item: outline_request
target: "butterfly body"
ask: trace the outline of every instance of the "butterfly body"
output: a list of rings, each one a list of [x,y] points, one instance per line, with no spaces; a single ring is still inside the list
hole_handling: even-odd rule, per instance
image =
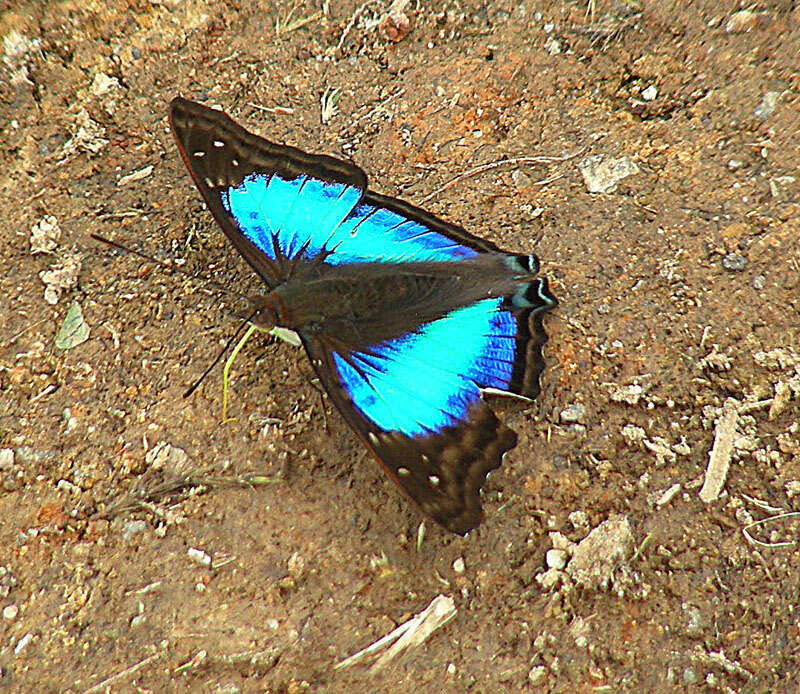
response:
[[[539,271],[536,256],[510,254],[411,205],[367,190],[365,174],[351,163],[269,142],[248,132],[221,112],[178,98],[171,105],[170,120],[183,159],[221,228],[269,290],[252,299],[256,323],[267,328],[276,324],[296,331],[333,403],[391,477],[423,510],[445,527],[463,535],[481,521],[480,489],[488,472],[499,466],[503,454],[515,445],[517,436],[497,419],[482,398],[486,393],[515,395],[532,400],[538,393],[545,336],[541,316],[556,303]]]
[[[483,254],[475,258],[460,262],[420,263],[407,263],[398,268],[381,263],[334,266],[313,262],[297,263],[294,276],[255,304],[273,307],[276,324],[293,330],[302,335],[324,335],[329,339],[357,348],[365,347],[408,333],[421,325],[482,299],[514,296],[523,290],[533,278],[530,273],[508,261],[512,257],[501,254]]]

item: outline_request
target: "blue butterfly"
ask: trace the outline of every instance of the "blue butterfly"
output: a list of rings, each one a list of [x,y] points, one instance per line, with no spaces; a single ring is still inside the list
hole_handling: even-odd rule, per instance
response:
[[[269,289],[253,299],[254,323],[267,329],[278,325],[297,331],[319,378],[340,413],[397,484],[434,520],[454,533],[465,534],[482,522],[480,491],[488,473],[499,466],[504,453],[516,445],[516,434],[499,421],[483,400],[484,394],[501,394],[533,399],[538,394],[545,334],[541,316],[556,305],[535,256],[510,254],[412,205],[368,191],[365,173],[352,163],[275,144],[250,133],[221,112],[178,97],[171,103],[170,122],[183,160],[221,229]]]

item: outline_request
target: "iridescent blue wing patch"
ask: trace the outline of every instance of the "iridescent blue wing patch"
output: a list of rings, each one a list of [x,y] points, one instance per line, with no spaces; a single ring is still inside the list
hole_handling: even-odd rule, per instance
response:
[[[436,434],[464,419],[485,388],[507,391],[512,378],[515,355],[517,326],[515,316],[501,308],[504,299],[492,298],[455,310],[437,320],[421,326],[415,331],[356,352],[343,355],[334,353],[334,362],[342,386],[356,409],[382,431],[395,431],[410,437]]]
[[[277,174],[250,174],[238,185],[219,191],[222,205],[241,233],[273,260],[280,258],[309,260],[324,255],[324,262],[333,265],[350,263],[443,261],[464,259],[476,256],[477,250],[436,230],[426,214],[407,205],[404,209],[387,199],[372,193],[362,195],[362,190],[341,184],[324,182],[306,173],[288,181]]]

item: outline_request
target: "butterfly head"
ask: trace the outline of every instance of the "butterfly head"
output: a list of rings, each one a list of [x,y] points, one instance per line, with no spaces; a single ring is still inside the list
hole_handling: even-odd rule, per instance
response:
[[[266,332],[280,324],[280,313],[271,295],[258,295],[249,297],[252,308],[250,322]]]

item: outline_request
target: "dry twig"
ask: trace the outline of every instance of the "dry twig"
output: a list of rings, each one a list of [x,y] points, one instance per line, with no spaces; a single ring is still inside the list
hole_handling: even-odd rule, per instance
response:
[[[156,660],[162,657],[163,650],[154,654],[134,665],[126,669],[107,678],[101,682],[84,691],[83,694],[98,694],[105,691],[113,684],[121,680],[134,674]]]
[[[578,156],[584,152],[586,148],[582,149],[572,154],[564,155],[560,157],[546,156],[527,156],[505,159],[481,165],[460,174],[451,180],[423,198],[419,203],[423,204],[465,179],[506,165],[517,166],[524,164],[554,163],[567,161]],[[535,182],[533,185],[545,185],[561,177],[561,173],[555,176]]]
[[[436,630],[448,623],[456,614],[453,598],[441,594],[434,598],[427,608],[385,636],[364,649],[336,664],[334,670],[351,666],[389,646],[388,650],[378,659],[371,669],[373,675],[385,666],[404,650],[420,645]]]

